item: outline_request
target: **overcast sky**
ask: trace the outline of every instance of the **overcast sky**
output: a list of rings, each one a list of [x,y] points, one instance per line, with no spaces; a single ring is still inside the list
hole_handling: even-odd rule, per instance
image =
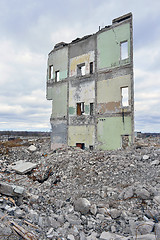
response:
[[[103,27],[111,24],[113,19],[129,12],[133,12],[134,42],[134,70],[135,92],[135,130],[145,132],[160,132],[160,0],[137,0],[133,1],[129,0],[22,0],[0,0],[0,130],[31,130],[50,131],[51,101],[46,101],[46,74],[48,53],[52,50],[55,44],[62,41],[70,43],[73,39],[97,32],[99,26]]]

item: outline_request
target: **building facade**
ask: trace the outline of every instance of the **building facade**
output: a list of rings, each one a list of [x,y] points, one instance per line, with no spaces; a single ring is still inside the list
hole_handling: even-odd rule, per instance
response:
[[[127,146],[133,143],[134,139],[134,92],[133,69],[133,41],[132,14],[130,13],[113,20],[112,25],[104,27],[94,34],[75,39],[69,44],[62,42],[55,45],[53,50],[48,54],[47,85],[47,99],[52,101],[52,112],[50,120],[52,130],[51,137],[51,149],[69,146],[78,146],[82,148],[110,150],[116,149]]]

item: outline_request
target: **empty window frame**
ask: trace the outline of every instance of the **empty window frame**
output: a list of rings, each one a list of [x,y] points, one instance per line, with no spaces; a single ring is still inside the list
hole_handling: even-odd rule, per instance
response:
[[[93,72],[93,62],[90,62],[90,74],[94,73]]]
[[[85,75],[85,63],[77,65],[77,74],[78,76],[82,76]]]
[[[92,103],[90,103],[90,115],[93,115],[94,109],[94,104]]]
[[[121,103],[122,107],[125,107],[129,106],[128,90],[128,87],[122,87],[121,90]]]
[[[55,72],[55,82],[59,82],[60,78],[60,74],[59,70]]]
[[[84,150],[85,148],[85,143],[76,143],[76,147],[78,147]]]
[[[121,60],[127,59],[129,57],[128,52],[128,41],[123,41],[125,42],[121,42],[120,47],[121,45],[121,51],[120,49],[121,53]]]
[[[84,102],[80,102],[82,103],[77,103],[77,115],[79,116],[83,114],[84,112]]]
[[[53,65],[50,65],[49,68],[49,79],[52,79],[53,77]]]

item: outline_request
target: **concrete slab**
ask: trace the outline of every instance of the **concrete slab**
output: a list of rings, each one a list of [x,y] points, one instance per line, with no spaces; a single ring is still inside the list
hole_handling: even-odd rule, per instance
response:
[[[7,184],[3,182],[0,182],[0,193],[8,196],[19,196],[23,195],[25,190],[24,189],[24,188],[19,186]]]
[[[29,162],[26,162],[21,160],[17,162],[16,161],[15,165],[12,165],[11,168],[13,170],[20,174],[24,174],[31,171],[33,169],[37,167],[37,164]]]

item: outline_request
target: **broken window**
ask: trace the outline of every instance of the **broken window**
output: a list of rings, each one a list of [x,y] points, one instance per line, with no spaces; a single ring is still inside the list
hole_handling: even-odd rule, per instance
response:
[[[90,62],[90,74],[94,73],[93,72],[93,62]]]
[[[121,103],[122,107],[126,107],[129,106],[128,93],[128,87],[122,87],[121,90]]]
[[[77,74],[78,76],[82,76],[85,75],[85,63],[77,65]]]
[[[50,65],[49,68],[49,79],[52,79],[53,77],[53,65]]]
[[[83,114],[84,112],[84,102],[80,102],[82,103],[77,103],[77,115],[79,116]]]
[[[128,54],[128,41],[124,41],[126,42],[121,42],[121,60],[127,59],[129,57]]]
[[[85,149],[85,144],[83,143],[76,143],[76,147],[78,147],[82,149]]]
[[[59,77],[59,73],[61,72],[57,71],[55,73],[55,82],[59,82],[60,78]]]
[[[93,103],[90,103],[90,115],[93,115],[94,105]]]

